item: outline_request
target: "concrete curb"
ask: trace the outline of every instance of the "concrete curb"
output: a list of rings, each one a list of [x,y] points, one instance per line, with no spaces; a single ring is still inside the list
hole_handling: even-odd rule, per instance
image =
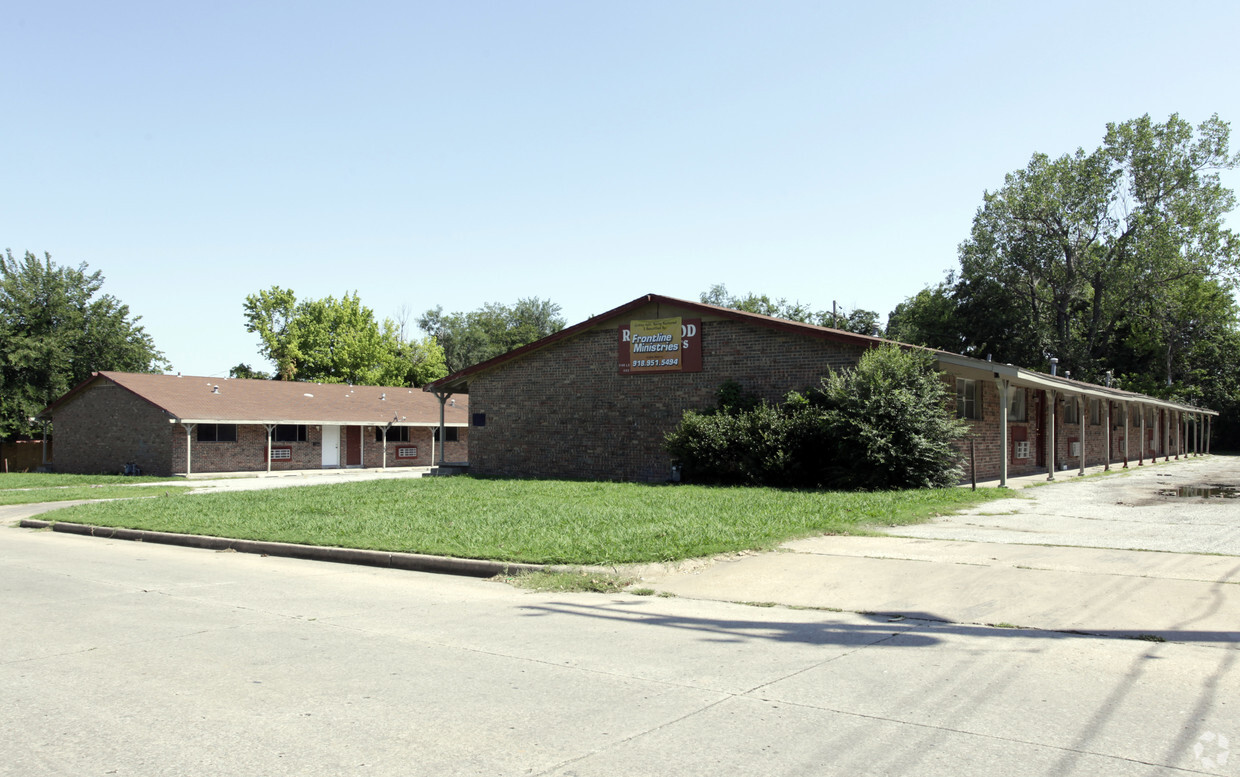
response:
[[[22,519],[18,525],[24,528],[38,529],[49,528],[54,531],[103,538],[156,543],[212,550],[231,550],[246,553],[415,571],[486,578],[498,575],[538,571],[544,569],[543,565],[433,556],[429,555],[249,540],[96,526],[64,522],[53,522],[34,519]]]

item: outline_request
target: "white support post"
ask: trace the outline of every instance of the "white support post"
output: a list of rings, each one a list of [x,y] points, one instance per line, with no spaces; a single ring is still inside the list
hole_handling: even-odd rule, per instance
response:
[[[1212,416],[1205,416],[1206,424],[1204,443],[1204,454],[1209,455],[1210,434],[1212,422]]]
[[[1162,430],[1163,438],[1162,442],[1163,444],[1164,462],[1170,462],[1170,416],[1169,412],[1165,410],[1160,410],[1161,419],[1160,428]]]
[[[451,393],[449,392],[434,392],[439,401],[439,464],[442,467],[446,440],[445,425],[445,408],[446,402]]]
[[[1055,453],[1056,449],[1055,434],[1056,417],[1055,408],[1057,400],[1057,392],[1053,390],[1048,390],[1047,415],[1048,443],[1047,461],[1048,463],[1048,474],[1047,481],[1055,481]]]
[[[1123,468],[1126,469],[1129,467],[1129,430],[1131,425],[1130,420],[1130,404],[1126,401],[1123,405],[1124,409],[1123,415],[1124,431],[1124,459]]]
[[[1139,442],[1140,450],[1138,466],[1144,466],[1144,457],[1146,453],[1146,419],[1145,406],[1138,404],[1140,415],[1141,413],[1140,438]]]
[[[1110,471],[1110,465],[1113,457],[1112,448],[1113,429],[1112,424],[1111,402],[1109,398],[1106,401],[1106,415],[1104,423],[1105,438],[1104,455],[1104,471]]]
[[[1087,403],[1084,394],[1077,397],[1077,402],[1080,436],[1080,454],[1078,458],[1079,470],[1078,474],[1082,477],[1085,473],[1086,433],[1086,421]]]
[[[266,431],[266,470],[269,474],[271,471],[272,440],[275,424],[264,424]]]
[[[192,423],[186,424],[182,423],[183,426],[186,430],[186,477],[192,474],[191,458],[192,456],[192,437],[196,424]]]
[[[1008,440],[1009,432],[1008,428],[1009,408],[1009,385],[1007,380],[996,378],[995,384],[999,394],[1000,411],[999,418],[1000,455],[999,460],[999,488],[1007,488],[1008,462]]]

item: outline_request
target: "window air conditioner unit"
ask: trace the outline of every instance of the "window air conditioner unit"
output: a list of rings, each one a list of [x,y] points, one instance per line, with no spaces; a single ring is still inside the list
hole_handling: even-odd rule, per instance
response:
[[[1080,457],[1081,453],[1081,442],[1071,442],[1069,448],[1069,455],[1072,457]]]

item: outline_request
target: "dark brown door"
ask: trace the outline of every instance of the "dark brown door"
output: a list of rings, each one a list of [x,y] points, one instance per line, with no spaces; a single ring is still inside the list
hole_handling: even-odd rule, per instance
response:
[[[345,428],[345,462],[346,466],[362,466],[362,455],[361,444],[362,438],[360,426],[349,426]]]

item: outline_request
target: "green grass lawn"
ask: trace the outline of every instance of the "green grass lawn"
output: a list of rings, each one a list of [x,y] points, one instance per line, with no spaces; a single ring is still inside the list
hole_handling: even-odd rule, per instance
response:
[[[166,481],[184,483],[184,478],[170,478],[147,476],[128,477],[119,475],[83,475],[48,473],[0,473],[0,490],[48,488],[76,486],[121,485]]]
[[[131,486],[100,486],[77,486],[31,489],[16,489],[0,490],[0,506],[68,501],[91,500],[126,499],[167,495],[188,491],[191,487],[182,485],[178,486],[135,488]]]
[[[47,473],[0,473],[0,506],[66,501],[128,498],[186,491],[189,487],[184,485],[184,478],[126,477],[115,475],[74,475]],[[136,484],[161,482],[176,483],[161,490],[153,486],[136,489],[132,487]]]
[[[913,523],[1005,495],[1006,491],[956,489],[855,493],[587,482],[482,479],[459,477],[363,482],[83,505],[45,515],[47,519],[111,526],[252,539],[536,563],[601,564],[669,561],[748,549],[767,549],[791,538],[826,533],[868,533],[870,527]]]

